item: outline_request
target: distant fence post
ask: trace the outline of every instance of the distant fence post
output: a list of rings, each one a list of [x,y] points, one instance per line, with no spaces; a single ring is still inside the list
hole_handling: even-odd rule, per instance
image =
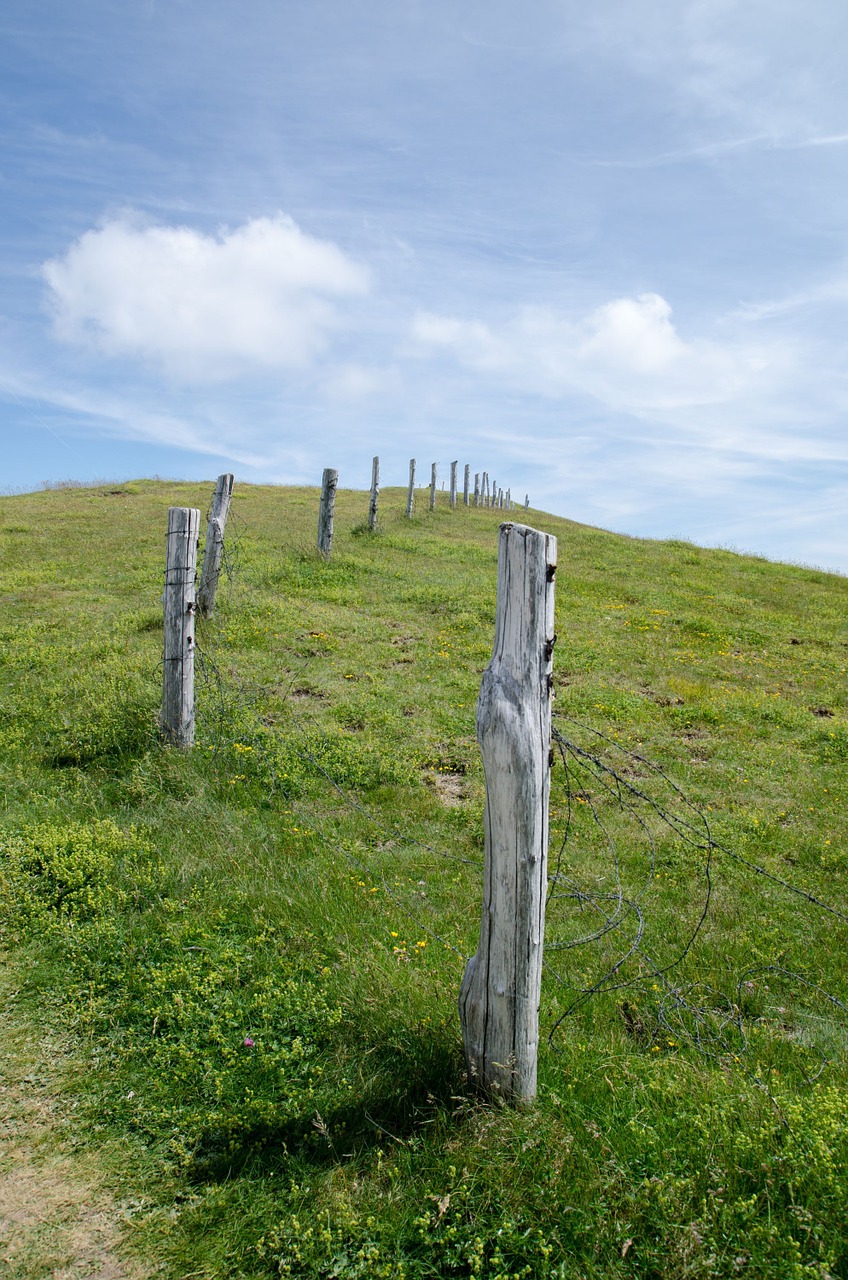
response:
[[[470,503],[470,464],[465,464],[464,469],[464,473],[463,496],[464,506],[468,507]]]
[[[474,484],[473,505],[477,508],[480,504],[480,473],[475,473]]]
[[[409,477],[408,492],[406,510],[406,517],[412,518],[414,507],[414,491],[416,462],[414,458],[409,462]]]
[[[455,509],[457,504],[457,460],[450,463],[450,505],[451,509]]]
[[[372,480],[369,507],[368,520],[369,531],[374,532],[377,528],[379,486],[379,456],[374,456],[372,463]]]
[[[231,473],[226,473],[218,477],[210,511],[207,527],[203,561],[197,597],[197,606],[202,615],[209,618],[213,614],[223,552],[226,523],[233,490],[234,478]]]
[[[482,478],[482,506],[488,506],[489,484],[488,472],[484,471]]]
[[[330,557],[332,548],[335,498],[338,479],[338,470],[331,468],[325,468],[323,472],[322,487],[319,510],[317,546],[320,554],[326,558]]]
[[[431,466],[431,477],[429,501],[429,509],[432,511],[435,507],[435,501],[437,478],[437,465],[434,461]]]
[[[486,781],[484,889],[479,948],[467,965],[461,987],[459,1005],[469,1077],[478,1086],[519,1102],[533,1099],[536,1093],[539,1010],[543,956],[550,774],[552,654],[554,642],[554,577],[556,566],[556,538],[522,525],[505,523],[500,526],[494,654],[482,678],[477,710],[477,730]]]
[[[160,724],[163,740],[179,747],[189,747],[193,744],[195,724],[194,697],[195,606],[195,578],[200,517],[199,509],[170,507],[168,517],[165,585],[163,594],[164,624],[163,688]]]
[[[525,510],[529,510],[529,494],[526,494],[525,498],[524,507]]]

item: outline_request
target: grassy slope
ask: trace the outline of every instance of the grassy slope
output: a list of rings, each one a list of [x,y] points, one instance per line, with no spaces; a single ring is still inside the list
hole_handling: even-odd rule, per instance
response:
[[[844,1012],[806,980],[845,1000],[844,924],[718,852],[710,912],[694,948],[664,977],[653,972],[682,951],[703,901],[705,860],[642,805],[642,824],[600,797],[595,807],[615,841],[625,892],[643,884],[644,945],[618,971],[630,990],[601,993],[564,1022],[541,1054],[539,1106],[524,1114],[473,1101],[464,1086],[455,1002],[464,956],[475,950],[480,888],[482,780],[474,739],[474,701],[492,640],[498,512],[439,509],[405,520],[400,490],[383,493],[381,534],[363,534],[364,495],[339,492],[335,557],[325,565],[313,555],[316,491],[237,487],[230,530],[232,578],[199,638],[205,655],[194,752],[163,751],[156,743],[161,572],[167,505],[207,505],[212,487],[138,482],[119,492],[84,488],[1,499],[0,540],[4,939],[27,972],[32,1009],[59,1006],[79,1045],[78,1140],[123,1142],[121,1184],[137,1189],[136,1244],[179,1276],[848,1276],[843,1224],[848,1187]],[[845,909],[846,580],[682,543],[639,542],[533,512],[529,521],[559,536],[557,702],[563,733],[615,765],[631,783],[680,814],[693,812],[632,751],[656,761],[709,819],[714,836],[731,850]],[[561,762],[553,773],[552,843],[572,824],[560,869],[585,891],[615,891],[611,852],[591,818],[592,780],[575,774],[569,803]],[[567,987],[599,978],[627,951],[635,915],[581,949],[552,951],[541,1016],[548,1031],[570,1003]],[[591,933],[602,918],[596,905],[563,896],[550,904],[551,944]],[[705,1044],[738,999],[745,1021]],[[657,844],[651,865],[644,827]]]

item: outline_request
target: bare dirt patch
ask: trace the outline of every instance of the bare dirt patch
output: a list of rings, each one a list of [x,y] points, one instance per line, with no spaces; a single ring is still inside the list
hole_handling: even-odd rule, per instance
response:
[[[156,1272],[128,1258],[122,1250],[123,1209],[105,1188],[103,1178],[90,1155],[75,1152],[67,1134],[66,1100],[61,1093],[61,1065],[66,1059],[62,1044],[26,1031],[16,1013],[14,992],[5,971],[0,974],[0,1029],[5,1044],[0,1082],[0,1272],[12,1280],[146,1280]]]

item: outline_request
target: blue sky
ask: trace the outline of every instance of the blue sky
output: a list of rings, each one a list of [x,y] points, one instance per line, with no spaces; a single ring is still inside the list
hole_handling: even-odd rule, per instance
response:
[[[342,486],[367,487],[372,454],[380,453],[384,483],[404,483],[410,455],[425,469],[459,459],[555,513],[637,535],[680,537],[848,571],[848,76],[848,7],[840,0],[516,0],[130,0],[6,0],[0,18],[0,209],[0,434],[4,488],[32,488],[49,479],[144,476],[211,477],[226,468],[245,480],[317,483],[324,465],[338,466]]]

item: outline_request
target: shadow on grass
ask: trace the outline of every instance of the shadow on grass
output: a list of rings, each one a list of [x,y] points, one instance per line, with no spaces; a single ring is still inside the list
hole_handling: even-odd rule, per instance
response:
[[[225,1124],[205,1131],[191,1155],[190,1177],[197,1182],[217,1182],[239,1174],[259,1176],[293,1165],[321,1168],[354,1158],[393,1142],[404,1142],[430,1127],[462,1100],[465,1084],[464,1065],[458,1046],[421,1035],[405,1047],[370,1055],[371,1079],[358,1097],[333,1104],[329,1089],[315,1110],[280,1123],[261,1124],[231,1132]]]

